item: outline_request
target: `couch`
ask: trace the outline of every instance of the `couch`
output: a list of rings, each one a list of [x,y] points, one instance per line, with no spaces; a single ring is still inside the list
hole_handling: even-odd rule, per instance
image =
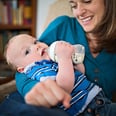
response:
[[[10,93],[16,90],[16,83],[14,77],[15,72],[10,69],[10,68],[5,61],[6,60],[0,60],[0,101],[1,103],[3,99],[9,95],[9,93]]]

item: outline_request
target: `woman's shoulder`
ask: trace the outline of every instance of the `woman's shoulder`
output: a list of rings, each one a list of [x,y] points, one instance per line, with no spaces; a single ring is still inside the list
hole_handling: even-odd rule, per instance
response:
[[[58,19],[61,20],[65,20],[76,19],[73,17],[71,17],[67,15],[63,15],[56,17],[57,21]]]
[[[66,22],[77,21],[75,17],[71,17],[66,15],[61,15],[63,16],[59,16],[55,18],[53,22]]]
[[[75,17],[68,16],[66,15],[61,15],[63,16],[59,16],[54,19],[51,24],[52,25],[59,26],[63,27],[61,26],[65,27],[66,26],[67,27],[68,26],[72,28],[73,29],[78,28],[76,29],[81,29],[82,31],[82,28],[78,21]]]
[[[48,27],[52,28],[50,27],[55,28],[60,27],[64,27],[64,28],[68,26],[73,29],[75,27],[81,28],[79,27],[81,27],[76,18],[74,17],[69,16],[65,15],[61,15],[63,16],[59,16],[57,17],[53,20],[51,22],[48,26]]]

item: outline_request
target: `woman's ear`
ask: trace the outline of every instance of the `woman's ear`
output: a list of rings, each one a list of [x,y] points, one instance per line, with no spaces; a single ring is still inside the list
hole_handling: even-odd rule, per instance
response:
[[[24,69],[24,67],[18,67],[17,70],[18,72],[23,73]]]

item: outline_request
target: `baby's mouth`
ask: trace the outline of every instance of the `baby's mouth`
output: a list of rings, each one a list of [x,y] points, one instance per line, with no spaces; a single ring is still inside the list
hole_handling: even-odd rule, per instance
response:
[[[39,55],[43,56],[46,52],[46,49],[44,48],[41,50],[41,54]]]

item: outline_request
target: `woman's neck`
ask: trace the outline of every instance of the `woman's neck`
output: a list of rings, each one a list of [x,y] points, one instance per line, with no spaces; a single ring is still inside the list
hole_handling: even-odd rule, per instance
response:
[[[90,34],[86,34],[88,43],[89,45],[90,51],[93,57],[95,58],[99,53],[95,53],[94,50],[95,50],[97,46],[96,39],[97,39],[93,34],[89,33]]]

